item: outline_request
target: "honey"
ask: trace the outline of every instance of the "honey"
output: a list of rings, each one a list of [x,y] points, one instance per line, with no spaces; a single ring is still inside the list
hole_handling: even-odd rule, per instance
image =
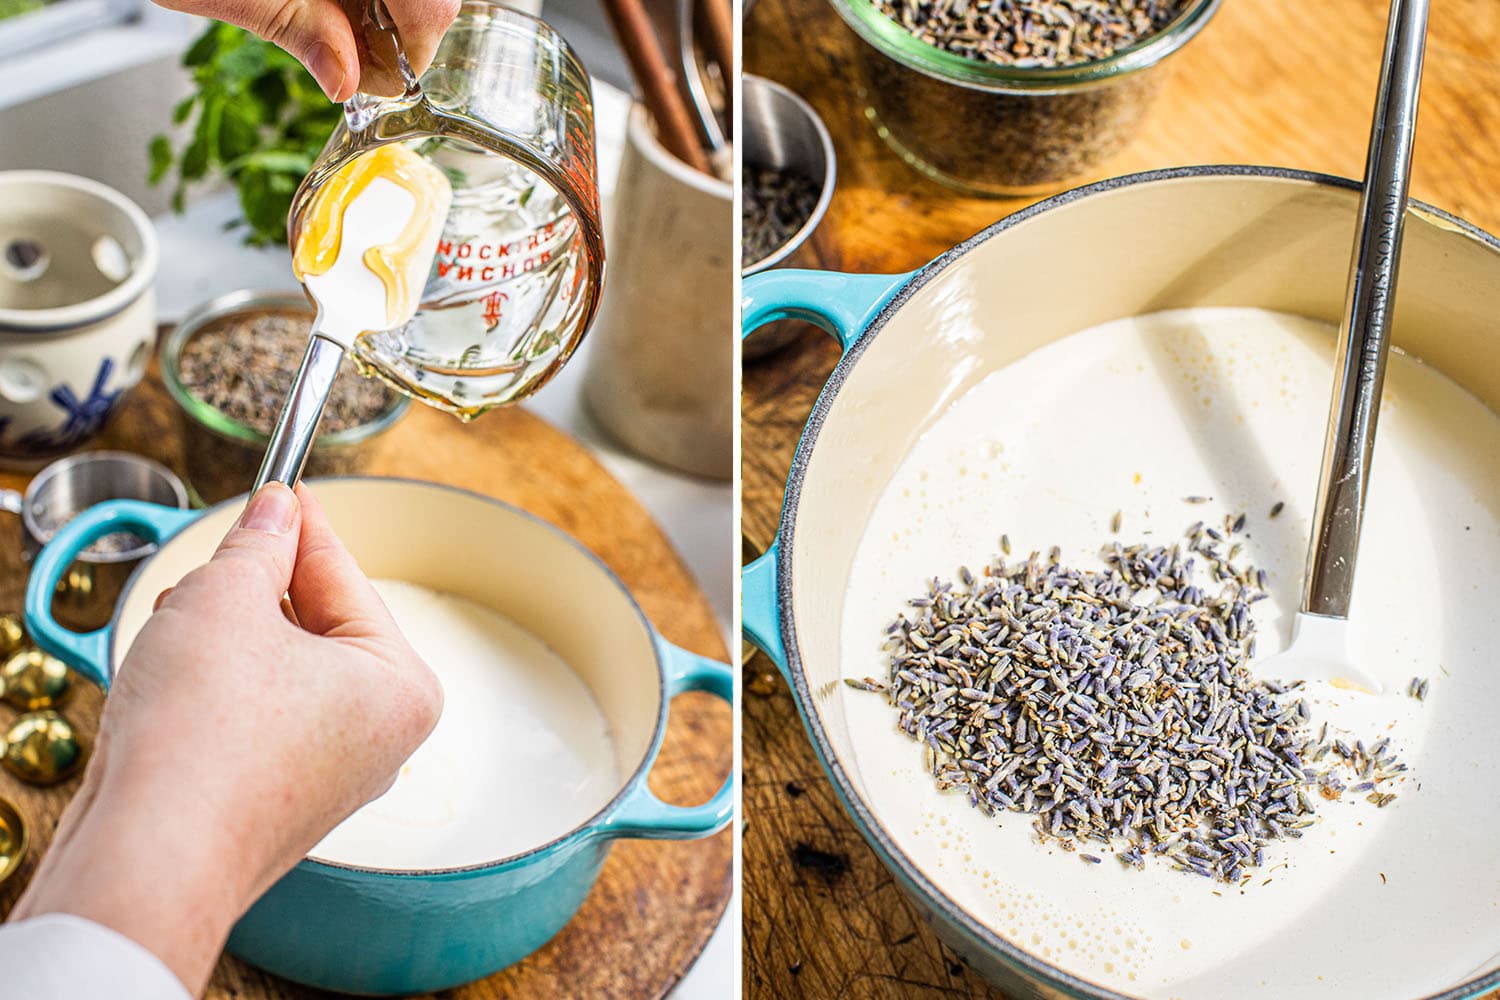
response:
[[[342,249],[345,212],[368,192],[372,184],[381,179],[395,185],[413,198],[414,205],[396,239],[365,248],[360,260],[380,280],[385,290],[385,316],[387,329],[403,324],[414,314],[420,289],[413,289],[412,275],[425,243],[431,242],[434,221],[444,218],[451,195],[444,173],[401,144],[393,143],[375,148],[343,165],[320,186],[301,221],[292,264],[299,281],[328,274],[338,260]]]

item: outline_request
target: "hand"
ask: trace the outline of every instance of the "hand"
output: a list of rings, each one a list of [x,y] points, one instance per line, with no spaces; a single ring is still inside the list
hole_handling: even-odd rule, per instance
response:
[[[162,7],[225,21],[249,30],[286,50],[305,65],[329,99],[338,103],[348,100],[358,89],[363,69],[356,40],[358,14],[353,23],[339,0],[156,0]],[[440,39],[457,14],[460,0],[386,0],[387,9],[395,22],[413,71],[420,75],[431,62]],[[355,12],[368,0],[345,0]]]
[[[127,935],[157,954],[195,994],[204,988],[230,927],[257,897],[348,815],[389,788],[402,764],[435,726],[443,698],[437,679],[411,648],[309,492],[273,484],[259,491],[212,559],[165,594],[130,648],[106,703],[92,760],[44,861],[11,918],[59,911],[84,916]]]

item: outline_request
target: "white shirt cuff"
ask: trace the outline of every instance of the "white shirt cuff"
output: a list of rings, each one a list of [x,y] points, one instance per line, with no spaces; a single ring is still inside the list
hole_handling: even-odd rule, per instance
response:
[[[0,1000],[23,1000],[40,997],[74,1000],[192,1000],[184,986],[158,957],[126,936],[87,919],[68,914],[47,914],[12,923],[0,924]]]

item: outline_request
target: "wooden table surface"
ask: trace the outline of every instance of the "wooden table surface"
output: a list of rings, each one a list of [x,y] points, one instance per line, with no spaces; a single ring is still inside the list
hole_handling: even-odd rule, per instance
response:
[[[391,431],[377,439],[368,474],[430,479],[503,499],[561,527],[596,553],[628,587],[648,617],[670,642],[724,660],[723,636],[706,597],[646,509],[577,441],[521,408],[496,411],[467,426],[435,410],[416,405]],[[513,1000],[517,998],[656,1000],[675,986],[704,947],[729,899],[732,881],[732,837],[728,829],[707,840],[692,842],[621,841],[613,848],[601,876],[576,917],[551,942],[522,962],[486,980],[442,993],[443,1000]],[[728,773],[732,755],[732,716],[728,705],[706,694],[691,693],[674,700],[663,749],[649,779],[652,790],[673,804],[705,802]],[[145,453],[184,473],[177,414],[154,368],[99,440],[90,445]],[[0,771],[0,796],[15,802],[29,822],[33,845],[20,871],[0,889],[0,919],[15,901],[36,865],[79,778],[52,789],[31,788]],[[207,992],[208,1000],[304,1000],[332,995],[298,986],[225,956]],[[0,520],[0,610],[19,609],[24,585],[18,518]],[[94,686],[75,680],[76,691],[62,711],[91,742],[103,698]],[[28,477],[0,472],[0,488],[23,488]],[[8,727],[16,712],[0,705],[0,727]]]
[[[747,666],[743,729],[745,986],[747,998],[999,997],[938,944],[847,819],[810,746],[786,687],[764,656],[758,655]],[[1262,163],[1361,177],[1388,6],[1379,0],[1226,0],[1212,23],[1174,59],[1175,72],[1136,143],[1085,181],[1147,169],[1201,163]],[[838,158],[839,182],[827,217],[794,264],[858,272],[908,271],[1033,199],[987,200],[962,196],[915,173],[881,143],[863,117],[852,78],[855,38],[824,0],[759,0],[745,26],[745,70],[785,84],[813,104],[832,134]],[[1500,233],[1500,8],[1494,0],[1449,0],[1433,5],[1413,180],[1413,196]],[[803,422],[839,354],[831,338],[811,332],[781,352],[745,366],[743,385],[743,534],[746,559],[765,550],[774,536],[785,480]]]

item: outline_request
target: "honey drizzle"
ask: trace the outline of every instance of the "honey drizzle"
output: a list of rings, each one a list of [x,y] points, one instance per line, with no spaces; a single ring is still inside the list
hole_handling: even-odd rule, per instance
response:
[[[414,254],[429,231],[429,213],[445,200],[449,183],[441,171],[399,143],[390,143],[369,151],[343,165],[321,185],[309,207],[299,235],[293,262],[294,270],[300,280],[326,273],[338,259],[342,235],[342,213],[379,177],[396,184],[412,195],[416,203],[406,225],[394,241],[367,249],[361,260],[382,282],[386,290],[387,322],[394,326],[410,314],[411,289],[402,263]]]

